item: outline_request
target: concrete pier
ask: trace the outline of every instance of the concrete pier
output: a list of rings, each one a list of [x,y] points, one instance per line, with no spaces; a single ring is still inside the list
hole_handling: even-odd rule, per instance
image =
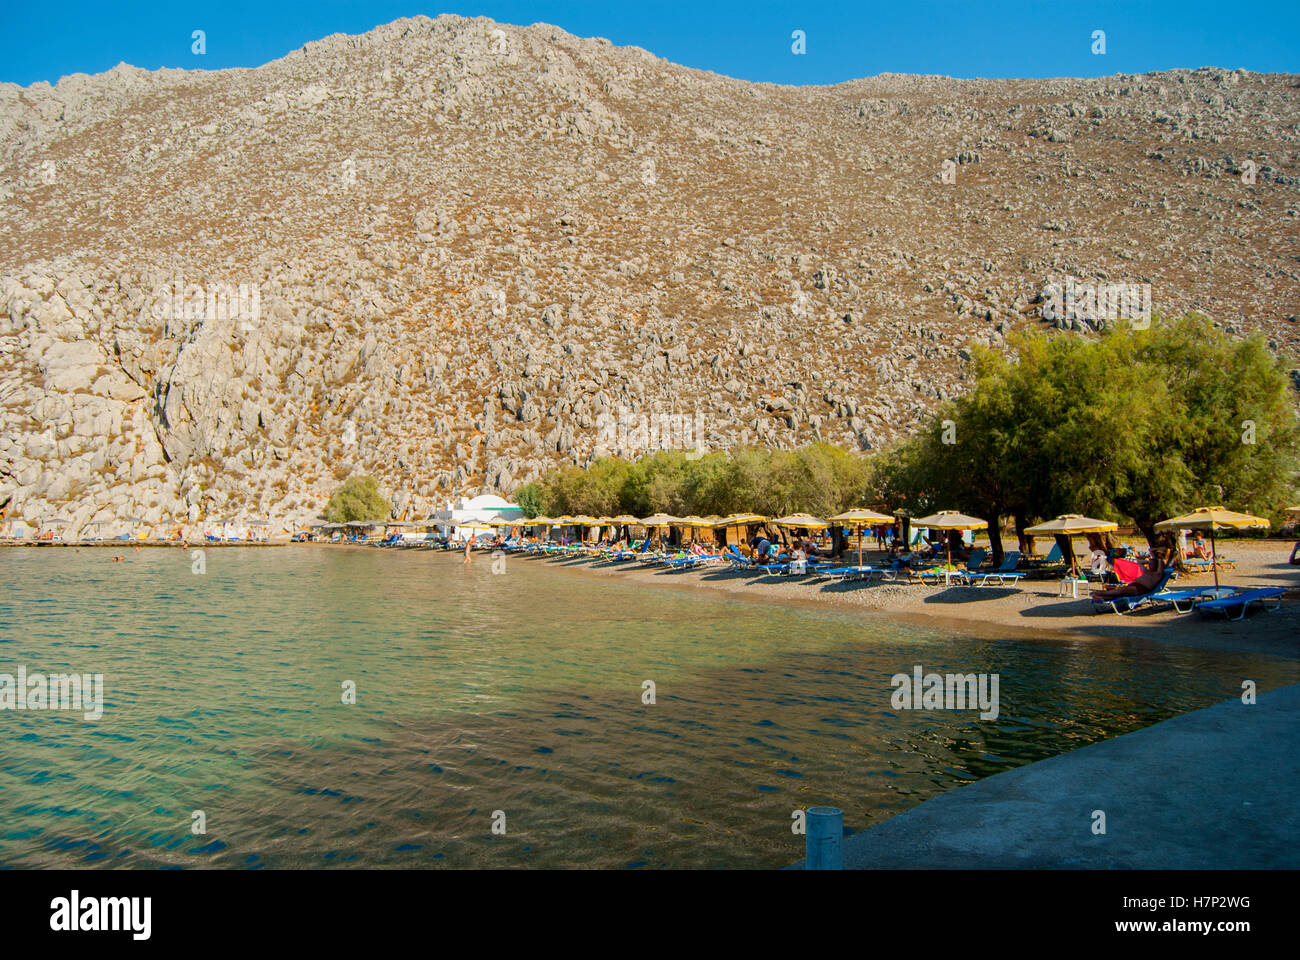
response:
[[[954,789],[845,840],[842,858],[846,869],[966,868],[1055,869],[1294,869],[1300,866],[1300,683],[1257,694],[1254,706],[1235,699]],[[1105,835],[1093,834],[1094,811],[1105,812]]]

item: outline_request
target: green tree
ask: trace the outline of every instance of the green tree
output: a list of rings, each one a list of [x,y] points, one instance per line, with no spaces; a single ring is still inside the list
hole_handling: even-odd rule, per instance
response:
[[[1267,511],[1285,497],[1296,475],[1297,407],[1282,364],[1270,355],[1260,338],[1233,340],[1197,317],[1167,322],[1157,320],[1149,330],[1116,327],[1098,339],[1030,334],[1011,338],[1015,359],[988,351],[977,352],[973,389],[936,413],[924,430],[878,464],[881,486],[889,501],[916,509],[957,508],[989,520],[995,556],[1002,552],[997,527],[1003,517],[1014,517],[1018,533],[1030,520],[1072,512],[1131,518],[1154,545],[1154,522],[1210,501],[1257,512]]]
[[[545,490],[541,485],[535,482],[530,482],[522,486],[515,491],[513,498],[515,503],[520,506],[524,517],[530,519],[544,514],[547,508]]]
[[[1297,440],[1296,397],[1282,359],[1271,355],[1260,333],[1244,339],[1231,338],[1199,316],[1156,325],[1146,331],[1123,331],[1138,362],[1164,385],[1163,402],[1154,407],[1152,446],[1141,470],[1135,470],[1113,500],[1153,540],[1152,526],[1159,519],[1203,505],[1217,505],[1259,513],[1271,512],[1292,493],[1297,475]]]
[[[324,511],[324,516],[327,521],[335,523],[386,519],[391,515],[392,509],[390,502],[383,496],[375,479],[369,476],[354,476],[348,478],[333,494]]]

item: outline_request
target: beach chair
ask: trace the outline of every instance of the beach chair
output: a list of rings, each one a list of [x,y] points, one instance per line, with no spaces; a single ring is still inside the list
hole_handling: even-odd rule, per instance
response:
[[[921,576],[930,572],[929,565],[923,568],[914,562],[904,567],[893,567],[879,568],[876,573],[882,582],[901,583],[925,583]]]
[[[1264,609],[1279,609],[1281,602],[1281,598],[1286,592],[1285,588],[1255,588],[1230,596],[1205,601],[1196,605],[1194,609],[1203,616],[1211,614],[1222,614],[1226,619],[1234,621],[1243,619],[1251,604],[1258,604]],[[1271,601],[1272,607],[1266,605]]]
[[[610,559],[611,562],[624,562],[634,560],[643,552],[648,551],[650,541],[648,537],[639,542],[633,543],[627,547],[614,552]]]
[[[1094,612],[1098,613],[1110,611],[1122,615],[1144,607],[1153,602],[1159,594],[1163,592],[1166,585],[1175,574],[1173,566],[1167,565],[1160,580],[1151,591],[1140,595],[1114,598],[1109,600],[1092,600]]]
[[[1035,557],[1031,557],[1025,558],[1025,563],[1035,568],[1042,567],[1050,567],[1056,565],[1065,563],[1066,559],[1064,556],[1059,544],[1054,544],[1052,548],[1046,556],[1041,558]]]
[[[1021,556],[1018,551],[1011,551],[1004,554],[1002,563],[996,568],[983,572],[973,572],[965,575],[967,585],[975,586],[1000,585],[1019,582],[1027,574],[1015,572]]]
[[[1188,613],[1199,603],[1230,596],[1238,592],[1237,588],[1227,587],[1216,588],[1207,586],[1187,590],[1168,592],[1152,595],[1151,603],[1165,603],[1171,605],[1177,613]]]
[[[986,551],[982,548],[975,548],[972,552],[964,568],[953,567],[948,574],[948,579],[960,582],[965,578],[976,573],[986,557]],[[924,580],[937,582],[944,579],[946,565],[919,572],[919,576]]]
[[[731,569],[749,572],[764,572],[764,568],[771,565],[756,563],[739,552],[738,548],[734,545],[728,545],[724,557],[729,563]]]
[[[822,563],[813,558],[807,558],[803,560],[793,560],[786,564],[786,568],[781,573],[791,576],[803,576],[819,572],[827,567],[826,563]]]
[[[841,582],[859,579],[871,580],[872,576],[878,573],[883,573],[883,569],[868,565],[850,566],[839,568]]]

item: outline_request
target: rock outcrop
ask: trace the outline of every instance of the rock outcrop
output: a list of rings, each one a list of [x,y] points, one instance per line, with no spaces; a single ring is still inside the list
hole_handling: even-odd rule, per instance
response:
[[[111,517],[308,519],[352,470],[373,473],[413,518],[453,493],[508,492],[555,463],[590,461],[618,418],[691,418],[711,449],[746,442],[794,446],[819,437],[855,449],[875,448],[912,429],[936,402],[961,393],[975,346],[1004,347],[1008,332],[1030,325],[1088,337],[1101,325],[1058,316],[1041,292],[1059,279],[1149,285],[1156,312],[1202,311],[1240,333],[1262,331],[1293,367],[1300,347],[1300,134],[1297,77],[1208,68],[1083,80],[973,80],[887,75],[825,87],[796,88],[731,80],[540,24],[525,28],[448,16],[396,21],[362,36],[331,36],[255,70],[149,72],[130,67],[23,88],[0,84],[0,503],[12,516],[63,517],[78,525]]]

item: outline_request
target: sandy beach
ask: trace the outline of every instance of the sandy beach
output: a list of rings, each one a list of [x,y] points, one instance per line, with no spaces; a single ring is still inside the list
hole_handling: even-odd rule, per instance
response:
[[[1254,610],[1241,621],[1233,622],[1164,610],[1142,609],[1126,615],[1094,614],[1092,604],[1081,591],[1079,599],[1059,595],[1059,579],[1023,580],[1019,585],[976,587],[850,581],[813,574],[803,577],[761,576],[720,567],[672,572],[660,567],[512,554],[508,562],[542,564],[580,576],[614,577],[667,589],[707,590],[755,602],[834,607],[918,622],[943,621],[975,636],[1056,636],[1066,640],[1094,637],[1144,639],[1214,650],[1234,650],[1300,657],[1300,567],[1289,565],[1290,544],[1276,541],[1237,541],[1221,551],[1236,567],[1219,572],[1222,586],[1279,586],[1289,589],[1277,611]],[[1180,576],[1172,590],[1213,585],[1212,573]],[[864,553],[864,562],[880,561],[881,553]]]
[[[1126,615],[1096,614],[1082,587],[1078,600],[1060,592],[1059,578],[1026,579],[1015,585],[972,587],[840,580],[838,576],[811,574],[803,577],[756,575],[719,565],[691,570],[673,570],[630,562],[610,563],[592,559],[510,554],[507,563],[540,565],[575,576],[619,579],[660,589],[709,591],[750,602],[861,611],[871,616],[922,623],[943,623],[974,636],[1055,636],[1062,639],[1085,639],[1091,637],[1144,639],[1214,650],[1234,650],[1300,658],[1300,566],[1289,565],[1290,541],[1242,541],[1228,543],[1222,553],[1235,567],[1220,571],[1220,585],[1236,587],[1285,587],[1287,591],[1278,610],[1254,610],[1239,622],[1147,607]],[[330,550],[375,549],[361,544],[291,543],[282,540],[257,543],[185,544],[187,548],[270,546]],[[1182,574],[1168,589],[1187,589],[1214,584],[1212,573]],[[96,544],[44,544],[65,549],[98,546],[150,549],[164,544],[116,543]],[[433,564],[462,561],[460,551],[420,551]],[[864,564],[882,564],[885,556],[876,550],[863,553]],[[486,552],[475,551],[476,562],[491,563]]]

